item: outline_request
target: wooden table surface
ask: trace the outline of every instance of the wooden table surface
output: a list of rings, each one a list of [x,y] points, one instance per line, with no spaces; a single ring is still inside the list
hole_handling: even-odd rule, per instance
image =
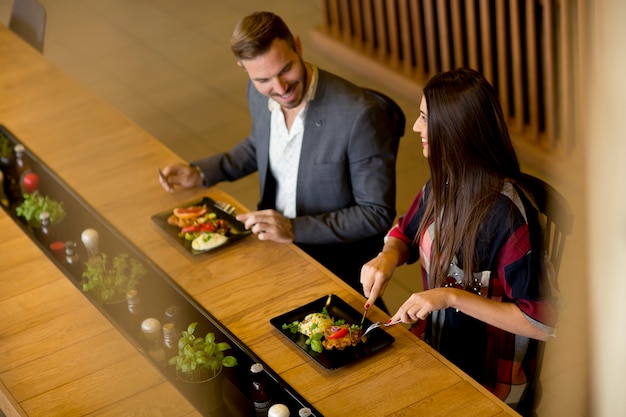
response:
[[[0,121],[88,203],[180,285],[291,386],[325,416],[416,416],[494,416],[517,415],[510,409],[400,325],[387,329],[396,342],[379,354],[336,370],[325,370],[272,327],[268,320],[332,292],[360,311],[365,298],[292,245],[258,241],[254,235],[206,256],[193,257],[176,246],[149,220],[152,215],[205,195],[234,204],[240,211],[246,209],[217,187],[167,194],[158,184],[156,168],[181,159],[111,106],[62,72],[3,26],[0,30]],[[0,407],[9,415],[48,416],[121,415],[180,416],[197,415],[190,405],[132,345],[106,320],[5,213],[0,213],[0,315],[3,319],[0,325]],[[373,321],[385,321],[388,317],[375,307],[368,317]]]

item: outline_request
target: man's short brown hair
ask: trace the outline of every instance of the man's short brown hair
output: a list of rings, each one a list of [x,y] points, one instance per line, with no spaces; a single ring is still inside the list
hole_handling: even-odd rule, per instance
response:
[[[278,16],[270,12],[256,12],[240,20],[236,27],[231,38],[231,49],[238,60],[246,60],[253,59],[267,52],[276,39],[284,40],[289,47],[295,49],[295,43],[293,35],[282,19]]]

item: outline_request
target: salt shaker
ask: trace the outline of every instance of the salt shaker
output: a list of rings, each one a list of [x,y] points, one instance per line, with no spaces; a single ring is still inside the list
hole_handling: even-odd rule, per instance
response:
[[[89,228],[83,231],[81,235],[81,240],[86,249],[87,253],[87,258],[90,260],[95,258],[99,256],[99,234],[95,229]]]
[[[162,336],[161,337],[162,328],[159,320],[155,318],[147,318],[142,322],[141,327],[148,349],[148,354],[159,366],[164,367],[167,361],[166,354],[161,344]]]

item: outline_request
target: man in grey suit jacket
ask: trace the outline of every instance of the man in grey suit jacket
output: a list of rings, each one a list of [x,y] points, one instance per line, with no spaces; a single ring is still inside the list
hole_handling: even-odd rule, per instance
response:
[[[359,276],[361,265],[380,251],[384,234],[389,230],[395,217],[395,163],[397,144],[392,135],[393,127],[385,109],[369,92],[302,60],[300,39],[294,37],[281,19],[272,13],[260,12],[244,18],[235,30],[230,44],[240,65],[249,75],[247,98],[253,122],[249,137],[230,150],[192,163],[188,166],[176,164],[164,168],[161,183],[166,190],[173,191],[175,187],[211,186],[222,181],[233,181],[255,172],[259,173],[261,197],[257,211],[236,216],[260,239],[295,243],[360,292]]]

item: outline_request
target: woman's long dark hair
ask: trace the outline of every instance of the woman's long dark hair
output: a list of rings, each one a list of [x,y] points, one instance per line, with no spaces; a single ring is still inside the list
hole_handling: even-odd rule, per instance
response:
[[[423,93],[426,101],[428,117],[428,159],[431,175],[432,190],[426,203],[426,212],[419,229],[418,238],[434,218],[434,239],[429,273],[432,286],[441,286],[447,275],[449,266],[455,254],[463,253],[464,284],[467,289],[471,285],[472,273],[476,271],[478,260],[474,260],[477,233],[489,208],[498,197],[505,179],[518,180],[520,173],[519,163],[507,128],[504,116],[493,87],[480,73],[469,69],[460,69],[437,74],[424,86]]]

